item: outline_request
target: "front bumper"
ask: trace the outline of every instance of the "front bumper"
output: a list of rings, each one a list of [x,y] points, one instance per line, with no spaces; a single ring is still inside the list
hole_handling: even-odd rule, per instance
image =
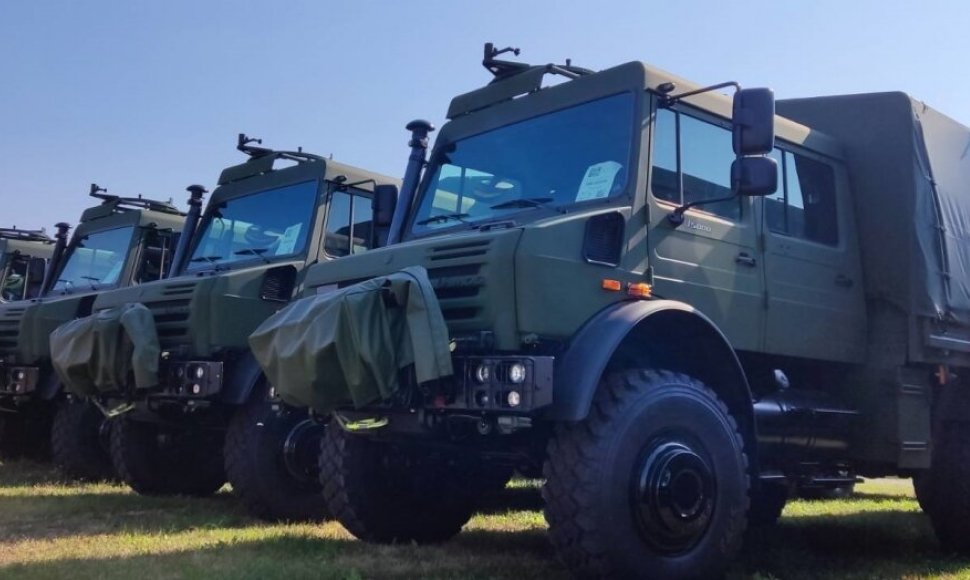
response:
[[[182,399],[204,399],[219,394],[223,388],[224,367],[222,362],[216,361],[161,361],[159,371],[160,384],[157,390],[153,390],[149,396]]]

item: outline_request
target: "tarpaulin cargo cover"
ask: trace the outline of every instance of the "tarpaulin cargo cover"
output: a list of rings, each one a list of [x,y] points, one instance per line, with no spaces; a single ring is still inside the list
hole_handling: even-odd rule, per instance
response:
[[[870,300],[886,300],[912,317],[970,326],[970,129],[902,93],[894,92],[784,100],[777,102],[778,113],[839,139],[845,147],[863,262],[866,293]]]
[[[252,351],[269,380],[284,401],[326,412],[342,405],[361,406],[390,397],[398,387],[398,370],[413,364],[417,381],[421,383],[452,375],[448,331],[432,287],[424,267],[410,267],[393,274],[373,279],[326,294],[311,296],[294,302],[265,321],[249,338]]]
[[[130,376],[134,376],[134,386],[140,389],[153,387],[158,384],[158,371],[160,349],[153,317],[149,309],[141,304],[128,304],[119,308],[107,309],[62,325],[51,334],[50,341],[53,365],[66,389],[81,396],[94,396],[103,391],[122,390],[128,386]]]

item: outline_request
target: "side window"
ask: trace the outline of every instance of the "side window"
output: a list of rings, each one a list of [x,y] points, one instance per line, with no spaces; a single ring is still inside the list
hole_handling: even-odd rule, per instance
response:
[[[735,158],[732,147],[731,133],[726,129],[679,112],[666,109],[658,109],[654,127],[653,164],[651,187],[655,197],[679,205],[691,202],[729,197],[731,193],[730,178],[730,167]],[[741,198],[704,205],[696,209],[732,220],[741,219]]]
[[[139,267],[136,283],[144,283],[161,279],[168,275],[168,270],[171,265],[171,260],[173,256],[178,234],[150,230],[145,233],[144,247],[142,254],[142,261]]]
[[[797,238],[828,245],[837,245],[839,239],[838,232],[834,172],[831,166],[805,156],[784,151],[782,164],[784,188],[765,199],[766,222],[770,231]]]
[[[362,252],[370,248],[371,241],[372,207],[370,198],[345,191],[334,191],[331,196],[329,205],[324,245],[326,253],[331,256],[340,257]]]

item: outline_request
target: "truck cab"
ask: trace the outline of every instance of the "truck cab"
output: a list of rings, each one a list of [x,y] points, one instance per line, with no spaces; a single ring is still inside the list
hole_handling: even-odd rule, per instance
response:
[[[144,284],[163,277],[170,263],[172,253],[185,216],[169,202],[109,195],[100,187],[92,185],[90,194],[100,203],[84,211],[68,244],[66,224],[59,224],[58,248],[52,256],[48,275],[38,297],[0,305],[0,406],[14,414],[6,416],[4,435],[13,446],[45,447],[51,442],[51,423],[57,413],[67,405],[62,385],[52,366],[49,336],[60,324],[89,314],[98,293],[114,288]]]
[[[0,228],[0,303],[11,302],[33,298],[40,294],[48,264],[54,252],[54,240],[43,231],[33,231],[14,228]]]
[[[238,455],[224,450],[227,430],[236,415],[247,412],[285,413],[271,403],[273,397],[248,349],[247,336],[265,319],[288,303],[303,287],[307,269],[314,264],[363,253],[372,245],[371,198],[376,188],[396,188],[396,180],[302,151],[279,151],[252,145],[253,140],[240,134],[238,149],[248,155],[247,162],[225,169],[196,223],[190,218],[183,258],[178,260],[172,275],[163,281],[100,293],[93,303],[91,322],[134,307],[143,312],[146,323],[138,332],[127,331],[110,344],[147,344],[150,355],[135,361],[123,348],[102,355],[131,361],[135,376],[151,376],[147,384],[132,379],[109,383],[92,376],[89,388],[69,384],[75,394],[98,403],[109,415],[117,415],[112,432],[112,458],[124,480],[140,493],[184,493],[202,495],[216,492],[226,480],[225,464]],[[51,338],[55,344],[69,345],[100,330],[79,320],[77,333],[65,326]],[[246,488],[246,481],[232,481],[237,492]],[[62,375],[74,372],[69,368],[61,368]]]

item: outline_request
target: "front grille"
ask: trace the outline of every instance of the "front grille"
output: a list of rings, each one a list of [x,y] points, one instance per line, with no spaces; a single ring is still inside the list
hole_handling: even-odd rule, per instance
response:
[[[451,329],[457,331],[474,328],[482,313],[486,289],[485,270],[488,266],[491,239],[460,243],[454,243],[433,247],[428,250],[428,274],[445,319]]]
[[[197,283],[193,282],[180,282],[167,286],[162,292],[158,300],[145,302],[144,305],[152,312],[161,348],[165,350],[189,342],[188,331],[188,321],[191,311],[192,294]]]
[[[0,352],[9,353],[17,349],[19,330],[21,320],[28,306],[7,306],[0,315]]]

